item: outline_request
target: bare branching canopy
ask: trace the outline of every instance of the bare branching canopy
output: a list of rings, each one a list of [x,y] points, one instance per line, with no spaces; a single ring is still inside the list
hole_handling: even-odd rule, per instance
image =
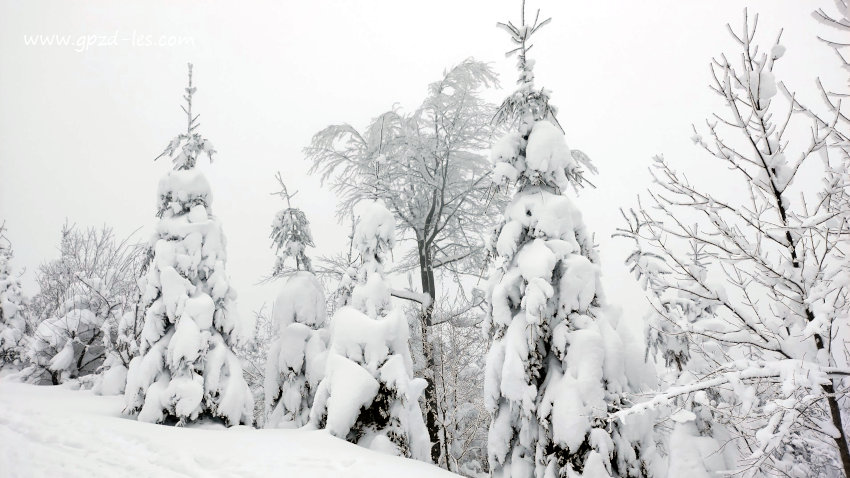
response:
[[[746,476],[774,473],[795,477],[790,467],[806,466],[810,473],[832,476],[850,470],[850,457],[836,393],[846,387],[840,376],[847,371],[847,345],[838,337],[850,307],[850,290],[846,281],[849,228],[847,204],[848,125],[839,101],[820,86],[827,113],[824,117],[804,106],[778,79],[777,65],[785,52],[780,33],[769,48],[761,48],[756,40],[758,16],[746,17],[741,30],[728,29],[739,51],[734,57],[721,56],[713,60],[711,90],[723,100],[724,109],[707,120],[704,129],[694,128],[693,141],[711,163],[728,169],[735,186],[718,191],[691,180],[660,155],[651,167],[654,183],[635,210],[624,211],[625,225],[618,234],[634,241],[636,248],[626,261],[646,289],[654,310],[649,337],[650,347],[689,384],[678,384],[654,401],[654,405],[676,403],[711,417],[700,431],[712,435],[710,421],[728,431],[740,454]],[[806,186],[804,175],[820,176],[819,189]],[[712,401],[699,401],[699,393],[712,392]]]

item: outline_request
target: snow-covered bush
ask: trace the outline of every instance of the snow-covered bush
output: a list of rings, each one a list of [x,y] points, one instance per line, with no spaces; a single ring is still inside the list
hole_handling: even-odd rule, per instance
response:
[[[289,194],[279,173],[277,178],[282,188],[280,194],[287,202],[287,208],[278,212],[272,225],[271,237],[278,256],[274,271],[276,277],[283,276],[284,283],[274,304],[273,315],[276,338],[269,351],[265,375],[265,385],[266,427],[299,427],[307,424],[316,389],[323,376],[328,339],[326,305],[326,298],[321,284],[314,274],[310,260],[304,251],[313,245],[309,224],[302,210],[291,207]],[[291,258],[294,263],[294,270],[285,274],[287,262]]]
[[[186,90],[188,130],[171,141],[163,154],[171,155],[179,149],[179,153],[172,158],[174,169],[166,174],[159,182],[159,221],[151,241],[153,259],[142,281],[145,317],[140,346],[140,356],[134,358],[129,367],[125,397],[125,412],[148,422],[175,422],[181,425],[202,417],[215,417],[230,425],[251,423],[253,406],[251,393],[243,377],[241,364],[231,348],[250,331],[240,320],[235,307],[236,292],[230,286],[226,271],[225,238],[218,220],[211,212],[212,197],[209,184],[203,174],[194,168],[199,153],[214,154],[209,142],[199,135],[191,111],[193,93],[191,63],[189,69],[189,85]]]
[[[488,443],[490,470],[494,477],[649,477],[655,447],[651,421],[644,418],[628,424],[608,420],[609,414],[625,405],[626,393],[641,385],[644,378],[630,353],[636,351],[618,331],[619,315],[606,306],[600,285],[597,255],[578,208],[564,194],[570,185],[577,187],[583,183],[582,165],[591,167],[585,155],[568,149],[546,90],[534,90],[533,61],[526,57],[530,36],[550,20],[530,25],[499,24],[510,33],[517,49],[520,86],[502,105],[496,119],[513,129],[493,146],[494,182],[516,188],[490,247],[496,268],[491,274],[487,296],[490,311],[485,324],[494,338],[486,360],[485,401],[492,414]]]
[[[102,377],[87,377],[96,373],[105,372],[117,363],[110,356],[122,353],[114,342],[112,333],[135,309],[138,294],[136,275],[141,263],[141,249],[126,239],[118,241],[109,227],[82,230],[65,224],[62,231],[59,259],[42,264],[35,275],[40,289],[29,305],[29,314],[34,319],[32,335],[27,338],[23,376],[28,380],[37,383],[60,383],[70,379],[80,379],[82,386],[89,387],[99,382]],[[131,328],[139,329],[138,324],[130,324]],[[125,353],[125,364],[129,362],[129,356]]]
[[[102,327],[104,318],[96,313],[98,308],[88,300],[83,294],[75,296],[68,300],[55,316],[40,322],[28,341],[27,356],[28,367],[24,371],[24,375],[30,382],[59,384],[68,380],[95,373],[106,358],[106,350],[102,342]]]
[[[372,449],[426,461],[430,460],[430,444],[418,400],[426,384],[425,379],[413,378],[412,365],[408,342],[408,325],[401,311],[392,307],[389,287],[384,272],[386,256],[394,244],[395,219],[380,201],[367,201],[357,206],[354,244],[361,257],[349,304],[337,310],[331,321],[331,336],[324,377],[318,387],[310,417],[311,424],[327,430],[333,435]]]
[[[5,364],[19,365],[22,358],[23,341],[26,330],[26,324],[20,308],[23,301],[20,279],[13,274],[10,263],[13,256],[11,245],[4,235],[4,227],[0,224],[0,368]]]

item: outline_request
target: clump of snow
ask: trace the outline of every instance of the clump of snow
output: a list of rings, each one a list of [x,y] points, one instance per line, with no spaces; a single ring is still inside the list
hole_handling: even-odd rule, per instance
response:
[[[512,184],[517,181],[521,172],[525,171],[525,160],[520,155],[520,146],[523,139],[517,131],[507,134],[495,141],[491,148],[490,156],[494,166],[492,180],[496,185],[507,184]]]
[[[323,404],[320,400],[318,404],[326,408],[325,427],[333,436],[345,438],[357,421],[361,408],[366,409],[371,406],[380,388],[380,384],[369,371],[341,355],[334,353],[328,359],[326,377],[323,381],[319,392],[321,397],[326,399]]]
[[[182,213],[183,208],[189,208],[193,205],[199,204],[204,205],[213,203],[210,185],[204,174],[200,170],[189,169],[171,171],[160,179],[158,186],[159,211],[171,210],[172,214]]]
[[[556,185],[564,192],[568,186],[567,173],[571,172],[576,166],[565,140],[563,132],[551,122],[546,120],[541,120],[534,123],[526,149],[526,160],[528,171],[531,175],[539,176],[547,183]]]
[[[374,255],[385,249],[391,249],[395,244],[395,220],[392,214],[381,200],[375,201],[362,201],[355,208],[354,213],[357,226],[354,232],[354,247],[363,255]]]

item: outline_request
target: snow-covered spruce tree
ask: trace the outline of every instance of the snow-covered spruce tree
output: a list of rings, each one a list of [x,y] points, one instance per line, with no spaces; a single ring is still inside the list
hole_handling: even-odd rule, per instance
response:
[[[525,22],[524,4],[521,24],[499,24],[515,42],[520,76],[518,89],[504,101],[495,119],[511,130],[493,146],[494,181],[516,187],[490,248],[496,266],[491,275],[487,295],[489,310],[486,326],[494,338],[486,360],[485,401],[493,416],[487,441],[491,475],[500,478],[610,477],[649,477],[655,452],[651,422],[625,424],[608,420],[609,413],[624,407],[626,394],[640,384],[626,360],[627,345],[617,330],[618,316],[606,305],[600,286],[596,252],[578,209],[565,194],[569,186],[580,187],[584,182],[582,166],[593,169],[585,155],[568,148],[545,89],[534,89],[533,62],[527,56],[530,37],[550,20]]]
[[[271,237],[278,256],[272,275],[285,281],[274,304],[273,314],[275,339],[269,351],[265,375],[265,398],[266,416],[265,427],[279,427],[288,428],[301,427],[309,421],[310,409],[318,385],[323,376],[328,339],[326,301],[322,286],[313,271],[309,257],[305,253],[305,248],[314,246],[309,224],[303,211],[290,205],[291,196],[288,192],[279,173],[277,178],[282,188],[280,194],[287,202],[287,207],[278,212],[273,223]],[[294,262],[294,270],[286,270],[287,258]]]
[[[331,321],[331,336],[324,377],[317,390],[310,417],[312,425],[328,430],[333,435],[368,448],[430,462],[430,444],[418,400],[426,384],[424,379],[413,378],[411,358],[408,343],[408,325],[402,312],[392,306],[389,285],[384,273],[386,258],[394,243],[395,219],[381,201],[364,201],[355,208],[356,224],[354,243],[360,255],[360,262],[349,304],[337,310]]]
[[[722,188],[690,180],[663,158],[656,156],[653,171],[656,180],[638,209],[626,214],[627,224],[620,232],[637,244],[628,260],[647,287],[654,315],[653,343],[669,365],[681,370],[667,389],[621,415],[655,407],[679,407],[693,414],[698,436],[718,439],[734,461],[726,468],[743,476],[850,477],[846,408],[842,406],[850,370],[847,357],[847,319],[850,314],[847,250],[850,224],[847,182],[850,159],[850,121],[837,96],[818,83],[817,96],[827,102],[823,118],[800,103],[805,96],[792,94],[776,79],[785,48],[779,41],[764,49],[755,42],[757,17],[751,24],[747,16],[739,33],[728,27],[739,53],[714,59],[711,90],[723,100],[724,110],[712,116],[703,135],[695,129],[693,140],[713,166],[731,171]]]
[[[0,224],[0,368],[4,364],[21,365],[24,335],[26,331],[26,323],[21,311],[21,307],[23,299],[19,278],[13,274],[10,262],[13,256],[11,244],[5,236],[5,226]]]
[[[302,210],[291,206],[291,199],[298,193],[289,194],[282,177],[278,171],[276,178],[282,190],[275,194],[286,201],[287,207],[281,210],[275,215],[270,236],[277,255],[276,262],[272,273],[273,277],[282,277],[287,273],[286,265],[287,259],[293,259],[295,264],[294,270],[313,272],[312,262],[305,252],[307,247],[314,247],[308,219]]]
[[[141,421],[183,424],[204,417],[214,417],[229,425],[252,422],[252,395],[242,375],[242,367],[232,348],[248,331],[243,330],[235,306],[236,292],[231,288],[225,269],[225,240],[219,220],[212,215],[210,186],[203,174],[194,166],[203,152],[212,160],[213,150],[211,143],[197,132],[197,116],[192,116],[192,100],[196,89],[192,84],[192,65],[189,63],[189,85],[185,90],[187,130],[172,140],[160,156],[171,155],[174,168],[160,180],[158,191],[159,200],[158,223],[151,241],[154,254],[146,275],[142,278],[145,319],[140,346],[140,355],[131,361],[125,394],[125,413],[138,416]]]

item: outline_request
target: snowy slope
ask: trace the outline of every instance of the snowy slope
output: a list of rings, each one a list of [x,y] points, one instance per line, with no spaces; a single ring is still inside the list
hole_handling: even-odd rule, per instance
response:
[[[123,477],[127,476],[174,477],[399,477],[448,478],[457,476],[428,464],[373,452],[333,437],[323,431],[257,430],[246,427],[223,428],[217,425],[180,428],[137,422],[120,416],[122,401],[120,396],[101,397],[86,391],[75,391],[60,387],[35,386],[13,382],[5,377],[0,380],[0,477]]]

